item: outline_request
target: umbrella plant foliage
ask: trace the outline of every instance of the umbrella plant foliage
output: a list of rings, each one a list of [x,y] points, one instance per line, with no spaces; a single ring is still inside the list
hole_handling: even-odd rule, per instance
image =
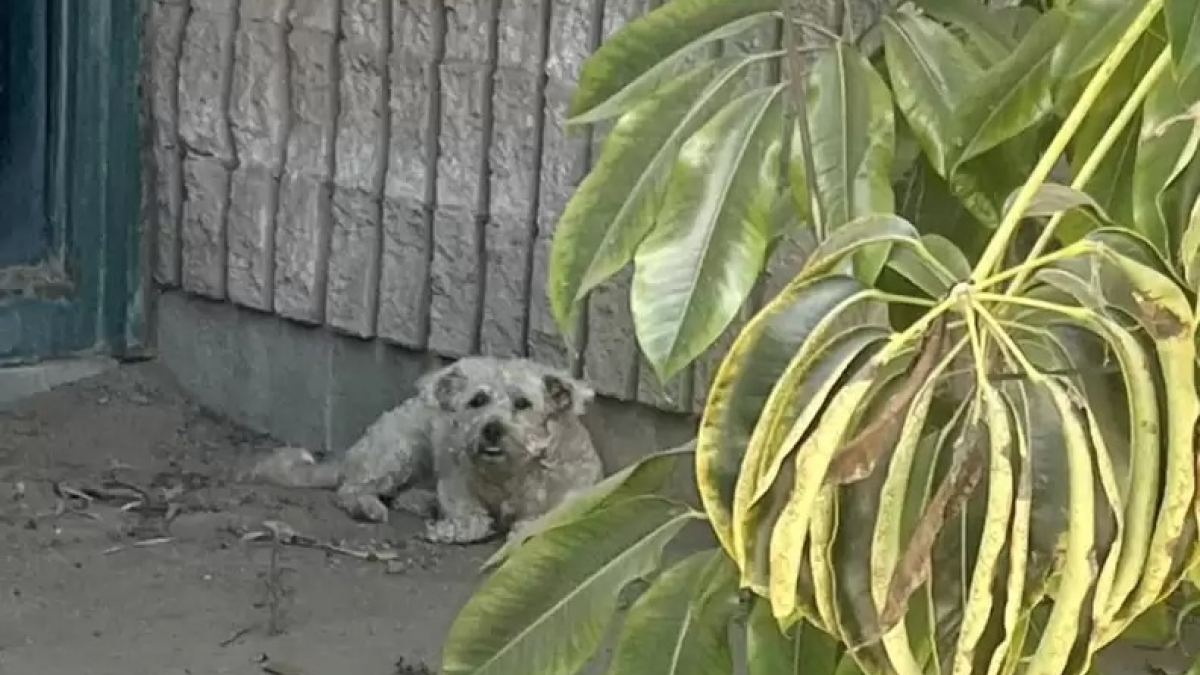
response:
[[[892,1],[862,36],[815,30],[780,0],[672,0],[618,30],[586,63],[570,110],[574,122],[608,126],[603,151],[564,212],[554,237],[548,290],[555,316],[568,335],[590,291],[633,263],[631,301],[639,345],[662,377],[672,376],[709,348],[742,310],[779,241],[802,242],[805,261],[740,331],[714,377],[695,446],[654,455],[614,475],[493,556],[489,575],[452,626],[441,665],[447,674],[562,675],[577,672],[612,632],[612,675],[733,672],[730,625],[744,632],[749,673],[1054,674],[1088,672],[1095,653],[1169,595],[1197,563],[1197,290],[1200,274],[1200,4],[1190,0],[1085,0],[986,4],[965,0]],[[692,522],[710,527],[720,547],[665,562],[666,544]],[[679,462],[695,462],[699,506],[663,496],[663,486]],[[781,40],[749,55],[709,47],[764,26],[781,26]],[[621,592],[639,579],[650,583],[616,626]],[[782,65],[778,82],[751,75],[771,61]],[[798,46],[801,27],[816,36]]]

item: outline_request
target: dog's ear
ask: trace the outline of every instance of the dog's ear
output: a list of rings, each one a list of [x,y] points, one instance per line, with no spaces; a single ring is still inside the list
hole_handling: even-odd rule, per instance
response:
[[[557,413],[569,411],[576,415],[582,415],[595,396],[594,389],[586,383],[569,376],[564,373],[550,372],[543,376],[547,404],[550,410]]]
[[[418,384],[419,394],[426,403],[440,408],[446,411],[453,411],[455,400],[464,390],[467,382],[466,377],[456,363],[422,377]]]

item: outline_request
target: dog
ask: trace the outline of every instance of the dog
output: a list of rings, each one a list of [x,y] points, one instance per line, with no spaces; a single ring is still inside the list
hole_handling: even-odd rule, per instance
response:
[[[526,359],[467,357],[417,380],[417,395],[379,417],[358,441],[341,456],[321,463],[302,448],[281,448],[250,470],[249,479],[283,486],[336,489],[336,504],[354,519],[386,523],[390,506],[426,518],[425,538],[436,543],[471,544],[503,533],[515,538],[529,524],[575,494],[595,484],[603,477],[602,462],[580,417],[595,397],[592,387],[566,373]],[[417,488],[417,482],[432,478],[435,490]]]

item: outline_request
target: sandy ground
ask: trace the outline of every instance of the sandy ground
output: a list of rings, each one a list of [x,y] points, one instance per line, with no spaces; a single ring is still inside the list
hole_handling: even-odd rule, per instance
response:
[[[206,675],[278,672],[284,675],[412,675],[435,671],[442,635],[478,577],[476,571],[493,547],[438,547],[414,538],[420,523],[398,514],[389,525],[356,524],[334,508],[327,492],[282,490],[234,484],[235,471],[258,452],[276,444],[216,417],[187,400],[157,365],[141,363],[46,393],[0,413],[0,675]],[[334,552],[252,540],[272,520],[320,542],[337,542],[347,550]],[[389,561],[362,561],[351,554],[374,550]]]
[[[0,414],[0,675],[254,675],[421,675],[436,672],[441,638],[478,578],[477,569],[495,546],[439,547],[415,538],[420,522],[397,513],[387,526],[353,523],[333,507],[328,493],[235,484],[237,470],[277,444],[198,408],[176,388],[161,368],[150,363],[127,367],[43,394]],[[1200,629],[1191,621],[1181,648],[1160,651],[1122,645],[1106,650],[1095,672],[1105,675],[1182,673],[1200,650]],[[318,542],[336,544],[340,551],[276,545],[253,538],[266,524],[280,523]],[[354,556],[371,550],[387,560],[364,561]]]

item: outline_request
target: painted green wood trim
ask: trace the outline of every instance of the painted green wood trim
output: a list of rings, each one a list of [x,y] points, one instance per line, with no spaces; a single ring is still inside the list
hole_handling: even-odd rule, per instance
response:
[[[127,336],[137,332],[127,324],[142,315],[139,215],[140,181],[139,93],[140,15],[138,0],[58,0],[53,3],[58,21],[59,94],[55,103],[58,125],[51,142],[54,147],[51,194],[58,196],[50,208],[62,235],[62,265],[75,290],[63,298],[32,297],[14,298],[0,302],[0,362],[23,361],[90,352],[124,356],[129,346]]]

